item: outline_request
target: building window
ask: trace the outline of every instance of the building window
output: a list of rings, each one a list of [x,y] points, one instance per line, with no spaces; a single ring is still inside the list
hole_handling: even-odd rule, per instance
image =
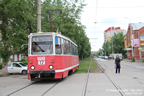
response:
[[[140,40],[143,41],[144,41],[144,35],[142,35],[141,37],[140,35]]]
[[[144,46],[141,46],[142,49],[141,52],[144,52]]]

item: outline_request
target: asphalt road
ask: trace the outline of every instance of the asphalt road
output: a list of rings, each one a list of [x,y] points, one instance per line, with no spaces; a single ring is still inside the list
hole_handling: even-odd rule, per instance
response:
[[[11,75],[7,77],[0,77],[0,96],[6,96],[14,91],[24,87],[30,84],[33,84],[9,96],[40,96],[54,85],[55,85],[52,89],[47,92],[44,96],[82,96],[83,91],[86,79],[87,74],[85,73],[81,73],[83,74],[73,74],[60,81],[56,86],[55,84],[59,81],[57,80],[51,81],[47,81],[33,82],[29,80],[28,80],[26,75],[21,75],[19,74],[15,75]],[[121,73],[119,74],[115,74],[114,64],[114,60],[106,60],[97,58],[97,60],[100,65],[114,82],[120,87],[125,94],[127,96],[144,96],[144,67],[142,64],[138,64],[129,62],[122,61],[121,64]],[[110,81],[105,75],[104,73],[100,72],[96,73],[90,73],[88,83],[86,92],[86,96],[122,96]]]

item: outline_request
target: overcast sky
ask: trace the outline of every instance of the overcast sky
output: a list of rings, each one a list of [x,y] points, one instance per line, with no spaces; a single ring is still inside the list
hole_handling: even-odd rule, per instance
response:
[[[93,51],[98,51],[100,47],[101,48],[104,41],[104,30],[105,30],[109,27],[113,27],[111,26],[117,27],[121,27],[121,29],[127,30],[128,25],[130,22],[135,23],[144,22],[144,0],[85,0],[85,4],[87,4],[87,5],[83,10],[82,14],[81,15],[81,20],[82,24],[86,26],[86,33],[89,38],[98,38],[96,39],[90,39],[92,50]],[[130,19],[128,19],[124,18],[126,17]],[[97,22],[96,24],[93,22]]]

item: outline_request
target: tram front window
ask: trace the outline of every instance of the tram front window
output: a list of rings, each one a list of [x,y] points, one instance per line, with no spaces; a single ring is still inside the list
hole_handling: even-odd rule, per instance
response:
[[[53,54],[53,44],[52,39],[53,41],[52,36],[34,36],[32,39],[32,50],[31,51],[32,55],[42,55],[49,54]]]

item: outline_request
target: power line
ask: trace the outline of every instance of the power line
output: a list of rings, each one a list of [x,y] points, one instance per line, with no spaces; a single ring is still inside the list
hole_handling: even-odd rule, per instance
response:
[[[97,8],[95,9],[99,8],[103,9],[108,8],[140,8],[144,7],[144,6],[129,6],[127,7],[84,7],[87,8]]]

